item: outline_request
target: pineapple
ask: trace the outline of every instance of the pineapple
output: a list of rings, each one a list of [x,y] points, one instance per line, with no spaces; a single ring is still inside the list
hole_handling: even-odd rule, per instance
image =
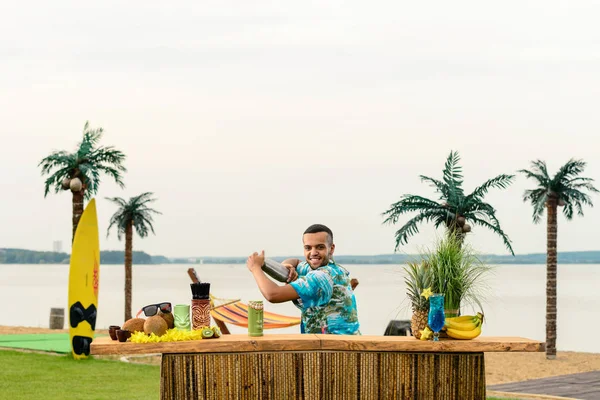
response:
[[[423,291],[431,286],[431,274],[430,270],[426,264],[409,263],[404,269],[406,274],[405,281],[407,291],[407,295],[411,303],[413,314],[411,320],[411,327],[412,333],[415,338],[420,339],[421,331],[426,327],[428,322],[429,300],[420,295]]]
[[[417,339],[420,339],[421,331],[427,327],[428,319],[428,311],[414,311],[411,320],[411,328],[413,336]]]

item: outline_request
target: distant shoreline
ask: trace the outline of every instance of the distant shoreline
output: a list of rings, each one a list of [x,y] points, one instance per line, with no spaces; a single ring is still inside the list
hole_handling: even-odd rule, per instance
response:
[[[0,248],[0,264],[69,264],[69,253],[33,251],[34,250]],[[159,255],[153,256],[141,251],[133,251],[133,265],[179,264],[190,264],[194,265],[209,264],[245,264],[247,257],[182,257],[170,258]],[[396,265],[419,260],[419,255],[393,254],[384,254],[380,255],[341,255],[334,258],[339,264],[385,265]],[[478,257],[487,264],[546,264],[546,253],[535,253],[512,256],[508,255],[495,255],[482,254]],[[600,251],[577,251],[573,252],[558,252],[558,264],[600,264]],[[124,251],[101,251],[101,261],[103,265],[111,264],[120,265],[124,264]],[[273,259],[279,261],[292,257],[303,259],[303,257],[298,255],[290,256],[274,256]]]

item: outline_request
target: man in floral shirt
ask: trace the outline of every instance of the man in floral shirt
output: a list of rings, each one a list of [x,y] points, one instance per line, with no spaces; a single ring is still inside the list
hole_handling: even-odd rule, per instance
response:
[[[282,264],[288,268],[290,272],[288,280],[289,285],[279,286],[265,275],[261,268],[264,262],[264,251],[260,254],[254,253],[248,258],[247,265],[254,277],[263,295],[268,302],[277,303],[292,300],[302,311],[302,333],[322,333],[355,335],[360,334],[356,302],[350,282],[349,273],[342,267],[336,264],[332,257],[335,247],[331,230],[326,226],[317,224],[309,227],[303,234],[304,253],[306,261],[302,262],[298,259],[287,259]]]

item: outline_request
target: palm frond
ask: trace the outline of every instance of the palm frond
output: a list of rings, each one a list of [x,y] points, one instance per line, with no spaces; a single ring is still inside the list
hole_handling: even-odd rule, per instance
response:
[[[120,172],[126,172],[124,165],[125,155],[112,147],[97,147],[102,136],[103,128],[92,129],[87,121],[84,126],[83,138],[78,144],[76,151],[72,153],[64,151],[55,151],[43,159],[39,163],[42,175],[53,175],[45,180],[45,197],[53,186],[56,193],[61,190],[62,178],[80,178],[85,185],[85,198],[88,199],[97,193],[100,183],[100,174],[104,173],[110,176],[122,187],[124,186]],[[59,171],[51,172],[58,167]]]
[[[569,186],[573,184],[581,183],[586,182],[590,183],[594,181],[594,179],[585,177],[573,177],[575,178],[567,179],[566,181]]]
[[[142,238],[146,237],[148,234],[148,227],[153,234],[155,233],[153,226],[153,220],[151,216],[142,214],[136,214],[133,218],[133,224],[139,236]]]
[[[568,181],[570,179],[583,172],[587,163],[581,160],[570,159],[567,163],[562,166],[554,177],[551,182],[551,186],[557,186],[564,181]]]
[[[488,180],[474,190],[471,194],[467,196],[467,200],[473,198],[481,198],[486,195],[489,189],[494,188],[504,189],[508,187],[512,182],[514,178],[514,175],[501,174],[494,178]]]
[[[111,146],[106,146],[104,147],[99,147],[95,149],[90,153],[88,158],[90,163],[102,165],[106,164],[114,166],[118,171],[125,172],[127,171],[123,164],[126,158],[125,154]]]
[[[103,173],[111,177],[119,187],[124,188],[125,186],[122,174],[120,173],[118,168],[115,168],[111,166],[106,165],[98,165],[97,168],[98,171]]]
[[[160,212],[146,206],[157,199],[153,197],[153,192],[145,192],[140,195],[132,197],[127,201],[119,197],[107,198],[106,199],[118,205],[119,208],[111,218],[107,233],[107,237],[113,225],[117,228],[118,239],[121,240],[122,236],[125,232],[128,225],[131,223],[138,234],[142,238],[147,236],[149,232],[155,233],[153,225],[153,221],[152,214],[161,214]]]
[[[64,151],[56,151],[41,160],[38,165],[42,167],[41,173],[44,175],[50,173],[54,169],[58,167],[62,167],[72,165],[74,165],[73,158],[70,154]]]
[[[105,199],[110,201],[116,204],[120,207],[123,208],[125,207],[127,203],[124,199],[119,197],[115,197],[109,198],[110,197],[105,197]]]
[[[500,227],[499,225],[494,225],[483,219],[475,217],[469,219],[476,224],[485,227],[489,229],[498,235],[502,238],[505,246],[511,253],[514,257],[514,252],[510,240]]]
[[[585,189],[590,191],[591,192],[595,193],[599,193],[600,191],[596,188],[589,182],[585,182],[581,183],[577,183],[569,185],[567,186],[574,189]],[[592,180],[591,180],[589,181],[594,181]]]
[[[495,213],[496,211],[490,204],[480,201],[478,203],[472,204],[468,212],[464,213],[465,218],[470,219],[473,217],[483,219],[498,227],[500,226],[499,220],[497,218]]]
[[[545,162],[538,160],[531,163],[536,168],[536,173],[525,171],[527,177],[535,179],[538,183],[538,187],[534,189],[526,190],[523,195],[523,201],[532,203],[533,209],[533,214],[532,216],[534,223],[539,223],[546,207],[546,203],[548,199],[557,199],[564,202],[563,214],[567,220],[571,220],[576,210],[578,215],[583,216],[583,206],[593,206],[591,197],[581,190],[587,190],[593,193],[600,192],[592,185],[593,179],[577,176],[584,171],[586,164],[583,160],[570,159],[567,163],[563,165],[552,179],[549,178]]]
[[[448,198],[449,194],[449,189],[447,184],[446,183],[427,176],[421,175],[420,176],[421,181],[430,183],[430,185],[436,189],[436,192],[441,193],[441,198],[446,199]]]
[[[577,215],[584,217],[583,206],[585,205],[593,208],[593,203],[590,196],[578,190],[574,189],[565,189],[560,193],[560,197],[565,203],[565,205],[569,204],[573,208],[577,209]],[[572,214],[565,210],[564,214],[566,218],[571,220]]]
[[[131,198],[131,202],[137,206],[142,206],[148,203],[150,203],[156,201],[157,199],[152,197],[154,194],[151,192],[146,192]],[[157,212],[157,211],[152,210],[152,211]]]
[[[546,163],[543,161],[538,159],[531,162],[532,167],[536,170],[543,176],[547,179],[545,180],[550,180],[550,175],[548,174],[547,167]]]
[[[451,151],[446,161],[443,172],[443,177],[444,181],[448,187],[448,201],[458,205],[460,199],[464,196],[462,188],[462,169],[459,164],[460,158],[458,152]]]
[[[524,202],[530,201],[534,209],[532,217],[534,223],[536,224],[540,222],[545,209],[545,203],[547,199],[547,192],[546,188],[542,187],[537,189],[529,190],[525,190],[523,197]]]
[[[387,216],[383,223],[386,224],[395,224],[400,216],[406,213],[414,211],[423,211],[437,209],[442,207],[437,202],[420,196],[412,195],[403,195],[401,200],[391,205],[389,209],[382,213],[382,216]]]
[[[525,169],[522,169],[517,171],[523,174],[528,178],[531,178],[536,180],[540,186],[549,186],[550,182],[550,179],[542,174],[533,172]]]
[[[572,200],[567,198],[562,200],[566,203],[565,204],[563,209],[563,213],[565,217],[567,220],[571,220],[573,216],[573,213],[574,209]]]
[[[407,222],[395,233],[396,241],[395,251],[397,251],[400,246],[407,243],[409,238],[419,232],[418,224],[423,221],[429,221],[433,219],[438,215],[438,211],[424,211],[419,214],[411,219]]]
[[[418,232],[417,222],[426,221],[432,221],[436,228],[443,226],[449,229],[449,234],[453,231],[459,217],[463,216],[467,218],[471,216],[485,220],[496,227],[494,231],[503,233],[503,241],[508,239],[499,227],[500,226],[493,207],[483,201],[483,197],[493,188],[505,189],[513,182],[514,175],[505,174],[499,175],[485,182],[474,190],[469,196],[465,196],[462,186],[463,182],[462,168],[459,164],[460,157],[458,152],[451,151],[444,164],[442,180],[420,175],[421,180],[430,184],[439,194],[443,204],[420,196],[410,195],[405,195],[398,202],[394,203],[381,215],[385,217],[383,224],[394,224],[398,222],[400,216],[410,212],[415,212],[419,214],[408,222],[396,232],[396,251],[401,244],[405,244],[410,237]]]
[[[117,232],[117,237],[119,241],[121,240],[126,228],[126,223],[127,219],[125,214],[124,214],[122,209],[119,209],[116,213],[111,216],[107,230],[107,237],[109,237],[110,231],[113,226],[116,226]]]
[[[90,128],[90,124],[89,121],[86,121],[83,132],[83,138],[82,143],[85,146],[89,146],[90,149],[96,147],[102,137],[103,133],[103,128],[99,127],[100,128],[94,129]]]
[[[55,171],[44,181],[44,197],[47,196],[51,189],[56,193],[60,192],[62,189],[62,181],[64,178],[68,178],[72,170],[70,166],[68,165]]]

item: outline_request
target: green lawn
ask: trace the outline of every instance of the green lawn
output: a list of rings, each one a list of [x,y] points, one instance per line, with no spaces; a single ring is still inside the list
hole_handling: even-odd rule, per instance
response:
[[[158,399],[160,388],[160,367],[153,365],[130,364],[118,361],[97,360],[92,357],[86,360],[76,361],[69,356],[60,356],[28,353],[13,351],[0,351],[0,390],[1,398],[16,400],[27,399],[61,400],[66,399],[78,400],[121,399],[133,400],[138,399]],[[504,398],[488,397],[488,400],[511,400]]]
[[[60,356],[28,353],[13,351],[0,351],[0,397],[4,399],[33,399],[56,400],[71,399],[75,400],[110,399],[158,399],[160,388],[160,366],[131,364],[118,361],[97,360],[92,358],[78,361],[74,360],[70,356]]]

